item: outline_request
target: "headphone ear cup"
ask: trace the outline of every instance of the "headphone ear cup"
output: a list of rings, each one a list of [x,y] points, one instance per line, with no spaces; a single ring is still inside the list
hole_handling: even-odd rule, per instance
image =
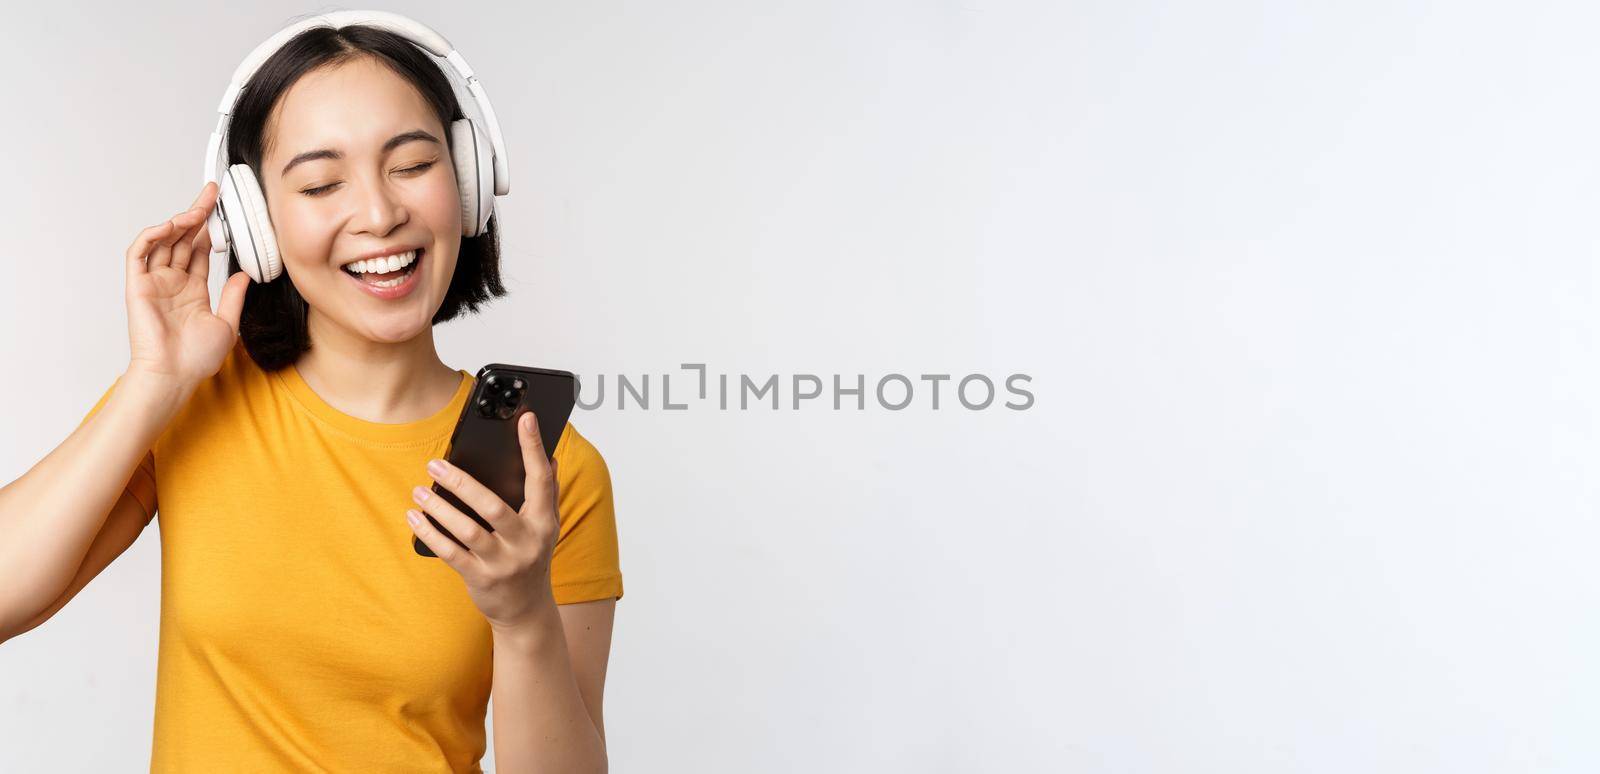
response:
[[[485,232],[494,204],[493,179],[493,149],[488,137],[468,119],[457,119],[451,123],[451,150],[459,191],[464,236],[473,237]]]
[[[255,272],[250,275],[259,282],[270,282],[282,275],[282,264],[264,197],[254,173],[248,164],[235,164],[230,167],[228,177],[232,182],[238,209],[228,211],[230,227],[241,266],[249,274],[252,267],[247,265],[247,257],[254,265]],[[239,239],[243,235],[234,217],[235,213],[242,214],[249,238]],[[239,249],[247,242],[249,249]]]
[[[225,254],[230,247],[235,255],[241,269],[255,282],[263,282],[262,269],[257,257],[255,244],[250,234],[244,213],[246,208],[242,202],[231,170],[225,170],[219,179],[218,199],[212,216],[217,227],[212,230],[213,246],[222,248]]]

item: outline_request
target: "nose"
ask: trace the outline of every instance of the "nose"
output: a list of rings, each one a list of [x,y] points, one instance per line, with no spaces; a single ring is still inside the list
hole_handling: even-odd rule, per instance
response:
[[[397,227],[406,223],[409,217],[408,211],[403,202],[385,182],[369,182],[363,186],[361,195],[358,199],[358,211],[353,219],[355,228],[360,232],[370,233],[377,236],[386,236]]]

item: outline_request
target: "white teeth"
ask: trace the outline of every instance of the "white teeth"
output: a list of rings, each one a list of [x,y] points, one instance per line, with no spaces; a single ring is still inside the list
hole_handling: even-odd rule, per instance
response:
[[[363,259],[348,264],[343,268],[356,273],[383,273],[395,271],[410,265],[416,260],[417,251],[412,250],[400,254],[374,259]]]

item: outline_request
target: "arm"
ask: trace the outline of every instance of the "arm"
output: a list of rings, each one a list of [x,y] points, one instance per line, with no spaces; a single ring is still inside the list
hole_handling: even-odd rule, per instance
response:
[[[191,209],[140,232],[124,254],[130,349],[130,366],[87,419],[53,451],[20,478],[0,489],[0,626],[0,642],[40,624],[132,542],[156,508],[154,479],[135,470],[149,459],[150,448],[202,380],[216,372],[236,340],[247,275],[240,271],[226,281],[214,315],[208,292],[209,232],[203,228],[216,196],[216,184],[207,181]],[[146,495],[136,518],[123,494]]]
[[[416,487],[412,495],[426,513],[439,521],[457,540],[448,539],[416,509],[406,514],[413,531],[439,558],[462,575],[471,598],[489,622],[493,638],[493,740],[497,763],[508,773],[541,772],[605,773],[608,767],[601,716],[601,700],[616,600],[621,596],[609,478],[603,458],[568,425],[568,443],[557,445],[556,459],[547,459],[532,412],[520,416],[516,426],[527,476],[523,506],[516,511],[490,489],[444,459],[430,461],[428,474],[489,523],[491,532],[425,487]],[[554,569],[553,555],[559,542],[566,557],[559,572]],[[565,479],[558,477],[558,467],[570,471]]]
[[[131,370],[121,376],[102,407],[22,477],[0,489],[0,556],[0,642],[38,625],[130,544],[149,519],[143,505],[130,494],[136,489],[147,493],[154,506],[154,483],[136,469],[192,389],[175,386],[170,381]]]
[[[602,698],[614,618],[615,598],[560,606],[551,601],[524,629],[494,629],[494,673],[491,697],[494,710],[493,740],[497,764],[506,772],[604,772],[608,770],[602,714]]]
[[[131,483],[129,489],[124,492],[90,546],[87,554],[68,586],[47,608],[13,631],[0,631],[0,642],[13,638],[33,629],[50,619],[115,559],[133,544],[156,510],[153,506],[148,509],[142,502],[153,502],[153,484],[148,495],[135,495]]]

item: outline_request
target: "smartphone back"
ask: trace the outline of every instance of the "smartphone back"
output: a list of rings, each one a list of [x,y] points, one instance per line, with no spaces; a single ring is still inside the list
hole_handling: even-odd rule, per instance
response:
[[[522,414],[533,411],[537,418],[547,460],[551,457],[569,419],[577,394],[577,377],[566,371],[493,363],[478,370],[475,384],[454,429],[446,459],[494,492],[512,509],[520,509],[524,500],[526,475],[516,425]],[[431,491],[491,531],[488,523],[444,487],[434,482]],[[419,555],[434,556],[432,550],[414,536],[413,547]],[[456,540],[432,515],[425,514],[431,523],[451,540]]]

